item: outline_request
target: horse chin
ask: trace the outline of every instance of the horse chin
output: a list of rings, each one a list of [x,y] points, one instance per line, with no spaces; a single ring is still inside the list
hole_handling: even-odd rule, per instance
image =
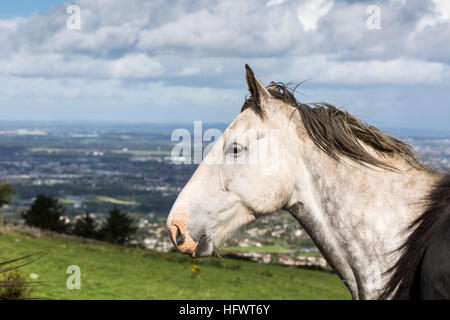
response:
[[[191,257],[195,258],[211,256],[214,248],[212,241],[206,237],[206,234],[199,239],[195,252],[192,253]]]

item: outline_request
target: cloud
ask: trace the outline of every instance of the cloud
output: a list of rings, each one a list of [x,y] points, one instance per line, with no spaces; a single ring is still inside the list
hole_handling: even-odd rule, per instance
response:
[[[160,62],[147,56],[143,54],[130,54],[114,61],[111,65],[111,76],[115,78],[130,79],[146,79],[161,76],[163,73],[163,68]]]
[[[137,79],[146,79],[157,78],[163,74],[163,67],[157,60],[142,54],[130,54],[117,59],[111,60],[74,55],[70,56],[65,56],[61,54],[47,53],[46,54],[34,55],[27,53],[19,53],[6,60],[0,60],[0,68],[2,74],[7,75],[30,77],[44,77],[57,78],[76,77],[89,79],[102,78]]]
[[[407,59],[379,60],[357,61],[333,61],[320,56],[298,58],[294,61],[292,70],[301,69],[303,73],[311,77],[311,81],[324,83],[355,84],[381,84],[385,83],[396,84],[433,84],[450,83],[450,66],[442,63]]]
[[[214,59],[219,67],[226,59],[249,62],[261,58],[292,61],[299,57],[322,56],[327,60],[346,65],[347,61],[390,61],[399,59],[431,61],[448,64],[449,55],[450,27],[447,2],[441,0],[404,2],[400,1],[386,1],[381,3],[382,29],[377,31],[369,30],[366,25],[368,3],[359,1],[334,2],[330,0],[242,1],[175,1],[169,6],[163,1],[153,1],[133,0],[125,3],[119,0],[105,1],[76,0],[72,3],[81,7],[82,30],[70,30],[65,26],[68,15],[66,11],[67,3],[57,6],[48,12],[36,14],[26,19],[0,20],[2,46],[0,52],[1,73],[28,76],[62,77],[69,76],[93,78],[107,77],[153,79],[194,76],[206,70],[198,66],[205,59]],[[179,70],[173,70],[174,59],[178,61]],[[180,65],[190,59],[190,64]]]
[[[255,0],[249,1],[219,0],[174,0],[169,3],[165,0],[74,0],[69,3],[81,8],[81,30],[70,30],[66,27],[68,3],[61,4],[46,12],[34,14],[27,18],[0,20],[0,76],[4,84],[15,83],[3,98],[3,106],[38,103],[51,106],[59,100],[71,106],[78,104],[110,106],[118,109],[120,104],[141,107],[147,103],[172,110],[170,106],[217,106],[217,110],[229,104],[239,104],[245,93],[243,65],[249,63],[264,81],[288,81],[299,82],[308,78],[315,88],[342,88],[357,96],[361,104],[365,101],[356,89],[384,86],[394,88],[432,86],[447,92],[450,85],[450,8],[447,0],[381,0],[377,1],[287,0]],[[381,14],[381,30],[369,30],[366,25],[368,5],[379,5]]]
[[[211,121],[230,121],[238,114],[247,90],[200,87],[193,88],[188,86],[176,85],[168,87],[159,82],[143,83],[138,86],[124,86],[120,79],[99,79],[91,80],[75,78],[58,79],[52,78],[21,78],[13,76],[0,76],[0,84],[2,91],[0,98],[0,110],[2,110],[2,120],[81,120],[121,121],[144,122],[187,122],[196,120]]]
[[[316,30],[319,19],[327,15],[330,10],[334,5],[334,1],[322,0],[310,0],[302,3],[298,6],[296,10],[297,16],[303,27],[306,32]]]
[[[279,5],[285,2],[285,0],[269,0],[266,5],[268,7],[272,6]]]
[[[416,30],[420,32],[424,30],[428,26],[433,27],[441,23],[447,23],[450,19],[450,2],[445,0],[433,0],[434,7],[433,11],[425,15],[420,19],[416,25]]]
[[[235,2],[227,1],[214,6],[183,14],[173,21],[168,22],[154,28],[145,29],[140,33],[136,48],[157,55],[163,52],[178,52],[182,51],[188,54],[195,54],[221,56],[271,56],[283,54],[298,43],[301,32],[300,25],[293,11],[278,7],[268,10],[263,6],[258,6],[256,2]]]

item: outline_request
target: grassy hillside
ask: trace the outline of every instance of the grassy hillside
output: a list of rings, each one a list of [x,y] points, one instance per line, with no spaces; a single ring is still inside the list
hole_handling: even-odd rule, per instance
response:
[[[234,246],[230,246],[222,248],[222,251],[227,252],[227,251],[236,252],[250,252],[271,253],[289,253],[294,252],[294,250],[278,246],[272,245],[266,245],[261,247],[253,246],[244,247]]]
[[[146,250],[102,244],[92,244],[64,239],[44,238],[36,239],[16,233],[0,234],[0,261],[17,257],[40,250],[54,247],[56,249],[41,260],[22,268],[28,274],[34,273],[39,275],[38,280],[43,281],[47,284],[34,288],[33,296],[41,298],[62,299],[349,299],[350,295],[337,276],[319,271],[289,268],[280,266],[258,264],[250,262],[215,258],[193,260],[183,255],[175,253],[160,253]],[[67,290],[66,285],[66,270],[69,265],[78,265],[81,269],[81,290]],[[200,271],[193,275],[193,265],[198,265]]]

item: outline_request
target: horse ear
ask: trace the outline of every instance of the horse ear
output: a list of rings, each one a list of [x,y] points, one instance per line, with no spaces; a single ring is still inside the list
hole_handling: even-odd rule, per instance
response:
[[[246,79],[251,96],[253,97],[256,104],[258,108],[262,111],[262,102],[268,99],[272,96],[271,95],[267,90],[260,80],[256,78],[251,68],[250,68],[247,63],[245,66],[246,70]]]

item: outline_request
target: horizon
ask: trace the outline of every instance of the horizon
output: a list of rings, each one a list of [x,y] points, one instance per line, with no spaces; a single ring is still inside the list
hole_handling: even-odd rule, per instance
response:
[[[192,130],[195,122],[184,122],[180,121],[168,122],[135,122],[119,121],[97,120],[85,120],[81,121],[69,120],[56,121],[52,120],[4,120],[0,119],[0,125],[6,125],[6,128],[0,127],[0,132],[9,130],[30,129],[48,129],[69,127],[72,129],[99,130],[112,128],[129,129],[133,126],[139,128],[153,126],[162,129],[187,128]],[[446,137],[450,136],[450,129],[423,128],[379,126],[377,128],[389,135],[401,135],[409,136],[413,135],[420,136],[427,136]],[[202,128],[219,128],[224,130],[228,127],[229,123],[221,122],[210,122],[199,120],[194,120],[202,122]],[[95,128],[96,125],[101,127]]]

